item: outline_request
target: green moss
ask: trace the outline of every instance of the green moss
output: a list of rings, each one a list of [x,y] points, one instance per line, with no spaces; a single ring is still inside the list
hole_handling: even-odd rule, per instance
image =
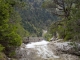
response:
[[[15,56],[16,52],[15,54],[15,51],[13,51],[9,53],[9,57],[11,57]]]
[[[0,60],[6,60],[6,55],[4,53],[0,52]]]
[[[0,52],[3,51],[4,47],[0,44]]]

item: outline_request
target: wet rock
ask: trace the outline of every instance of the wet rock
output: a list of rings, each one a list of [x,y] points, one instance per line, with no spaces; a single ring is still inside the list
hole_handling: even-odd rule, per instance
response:
[[[60,54],[63,53],[72,54],[76,55],[80,55],[80,44],[77,44],[76,42],[75,46],[70,44],[72,43],[70,42],[52,42],[47,45],[54,51],[57,51],[59,55],[60,52]],[[56,54],[57,54],[57,53],[56,52]]]
[[[65,43],[56,41],[55,42],[53,41],[51,42],[47,43],[49,42],[44,42],[44,45],[43,42],[38,43],[34,44],[36,43],[31,44],[34,45],[33,47],[30,45],[27,46],[27,49],[25,44],[21,45],[21,47],[20,48],[16,50],[18,60],[80,60],[80,58],[78,56],[70,54],[68,54],[69,52],[67,51],[73,51],[69,49],[73,49],[73,47],[72,46],[67,44],[68,42]],[[64,51],[68,53],[66,53],[62,52]],[[41,45],[40,46],[40,44],[41,44]],[[29,47],[30,47],[30,48],[29,49]]]

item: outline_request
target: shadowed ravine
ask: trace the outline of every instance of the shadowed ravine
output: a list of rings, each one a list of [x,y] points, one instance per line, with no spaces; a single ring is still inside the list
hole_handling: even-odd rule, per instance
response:
[[[67,51],[72,48],[74,47],[70,45],[67,44],[70,42],[65,42],[63,43],[59,42],[55,41],[57,42],[54,41],[50,42],[43,40],[44,41],[36,42],[32,42],[28,44],[25,44],[23,43],[20,48],[16,50],[18,60],[80,60],[79,57],[74,55],[62,52],[63,51]]]

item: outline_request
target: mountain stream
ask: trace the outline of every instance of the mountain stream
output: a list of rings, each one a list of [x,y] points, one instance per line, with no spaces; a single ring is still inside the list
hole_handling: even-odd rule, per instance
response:
[[[80,58],[78,56],[66,53],[60,51],[61,49],[65,51],[70,49],[71,47],[72,49],[72,46],[67,44],[70,42],[63,42],[65,43],[61,42],[53,42],[55,41],[50,42],[43,40],[42,41],[36,42],[32,42],[28,44],[25,44],[23,43],[20,48],[16,50],[18,60],[80,60]]]

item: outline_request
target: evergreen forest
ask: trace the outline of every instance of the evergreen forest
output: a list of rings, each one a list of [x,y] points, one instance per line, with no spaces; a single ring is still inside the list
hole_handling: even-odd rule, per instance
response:
[[[15,52],[16,48],[17,48],[22,44],[23,38],[24,37],[42,37],[43,31],[43,30],[47,30],[48,32],[43,36],[46,40],[50,41],[50,39],[54,36],[55,38],[62,39],[65,41],[77,42],[80,43],[80,0],[0,0],[0,60],[5,60],[4,57],[6,56],[12,58],[16,57],[15,54],[16,54]],[[58,33],[58,37],[57,35]]]

